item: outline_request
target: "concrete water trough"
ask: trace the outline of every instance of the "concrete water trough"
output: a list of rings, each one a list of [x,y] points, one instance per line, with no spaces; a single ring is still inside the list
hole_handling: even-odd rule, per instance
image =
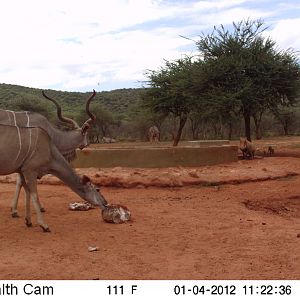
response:
[[[79,149],[77,152],[77,158],[72,164],[76,168],[98,167],[104,168],[119,167],[146,168],[160,168],[181,166],[184,167],[194,167],[208,165],[212,165],[237,161],[238,157],[238,147],[234,145],[222,145],[220,146],[205,146],[197,147],[193,146],[163,147],[153,147],[149,146],[139,147],[110,147],[92,148],[80,151]]]
[[[191,141],[188,141],[186,142],[192,146],[198,146],[203,147],[212,146],[229,145],[230,143],[230,141],[228,140],[195,140]]]

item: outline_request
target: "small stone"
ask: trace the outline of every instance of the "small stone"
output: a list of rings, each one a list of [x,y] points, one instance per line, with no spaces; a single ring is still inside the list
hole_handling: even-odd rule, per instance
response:
[[[73,202],[75,203],[70,203],[69,206],[69,210],[76,211],[85,211],[96,208],[91,204],[87,202]]]
[[[300,233],[298,233],[297,236],[297,238],[300,238]]]
[[[190,177],[195,178],[199,178],[199,176],[196,170],[193,170],[189,172]]]
[[[89,246],[88,249],[89,253],[90,252],[98,251],[99,249],[99,247],[95,246]]]
[[[266,223],[264,222],[262,222],[262,225],[266,225]]]

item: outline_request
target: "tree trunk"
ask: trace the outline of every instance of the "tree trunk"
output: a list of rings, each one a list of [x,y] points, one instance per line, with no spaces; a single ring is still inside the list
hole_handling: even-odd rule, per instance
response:
[[[103,136],[103,137],[107,137],[108,135],[108,126],[106,126],[105,124],[101,126],[101,132]]]
[[[257,140],[260,140],[262,137],[260,126],[261,125],[256,126],[255,124],[255,135]]]
[[[262,112],[261,114],[260,112],[259,116],[255,115],[253,117],[254,122],[255,126],[255,131],[256,139],[259,140],[262,138],[261,127]]]
[[[245,135],[248,140],[251,141],[251,121],[250,114],[248,113],[244,113],[244,117],[245,131]]]
[[[199,138],[199,128],[191,128],[192,130],[192,136],[193,140],[198,140]]]
[[[232,122],[229,122],[228,125],[228,140],[231,140],[232,136],[233,128]]]
[[[99,134],[96,134],[95,139],[95,143],[100,143]]]
[[[180,118],[180,122],[178,130],[176,135],[174,139],[173,146],[177,146],[180,140],[182,133],[182,131],[185,125],[187,120],[187,116],[185,115],[186,116],[181,116]]]
[[[193,140],[198,140],[199,136],[199,128],[200,124],[199,120],[195,119],[197,118],[194,119],[190,117],[189,120],[190,120],[192,135]]]
[[[284,135],[287,136],[289,135],[289,126],[287,121],[285,122],[283,122]]]

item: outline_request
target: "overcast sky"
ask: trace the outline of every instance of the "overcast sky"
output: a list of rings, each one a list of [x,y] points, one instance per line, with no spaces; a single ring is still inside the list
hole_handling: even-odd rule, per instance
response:
[[[0,83],[16,84],[30,87],[71,91],[110,90],[120,88],[132,88],[141,87],[145,78],[144,74],[147,69],[155,70],[162,65],[164,59],[171,60],[179,58],[185,54],[196,54],[197,50],[194,43],[179,36],[184,36],[195,39],[202,33],[210,33],[215,25],[228,25],[243,19],[263,19],[269,29],[267,33],[276,41],[279,48],[286,49],[291,47],[295,50],[300,50],[300,0],[287,1],[273,0],[210,0],[204,1],[188,0],[184,1],[116,0],[6,0],[0,0]]]

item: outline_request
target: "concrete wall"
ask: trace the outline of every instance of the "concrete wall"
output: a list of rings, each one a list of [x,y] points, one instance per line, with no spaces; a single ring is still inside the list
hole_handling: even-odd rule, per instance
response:
[[[188,144],[195,146],[207,147],[208,146],[214,146],[229,145],[230,143],[230,141],[228,140],[195,140],[193,141],[187,141]]]
[[[148,147],[128,148],[113,148],[89,149],[81,151],[77,150],[77,159],[72,163],[74,167],[82,168],[87,167],[119,167],[154,168],[172,167],[179,166],[193,167],[205,165],[212,165],[237,161],[238,157],[238,147],[231,145],[225,145],[221,146],[195,147],[178,147],[152,148]]]

